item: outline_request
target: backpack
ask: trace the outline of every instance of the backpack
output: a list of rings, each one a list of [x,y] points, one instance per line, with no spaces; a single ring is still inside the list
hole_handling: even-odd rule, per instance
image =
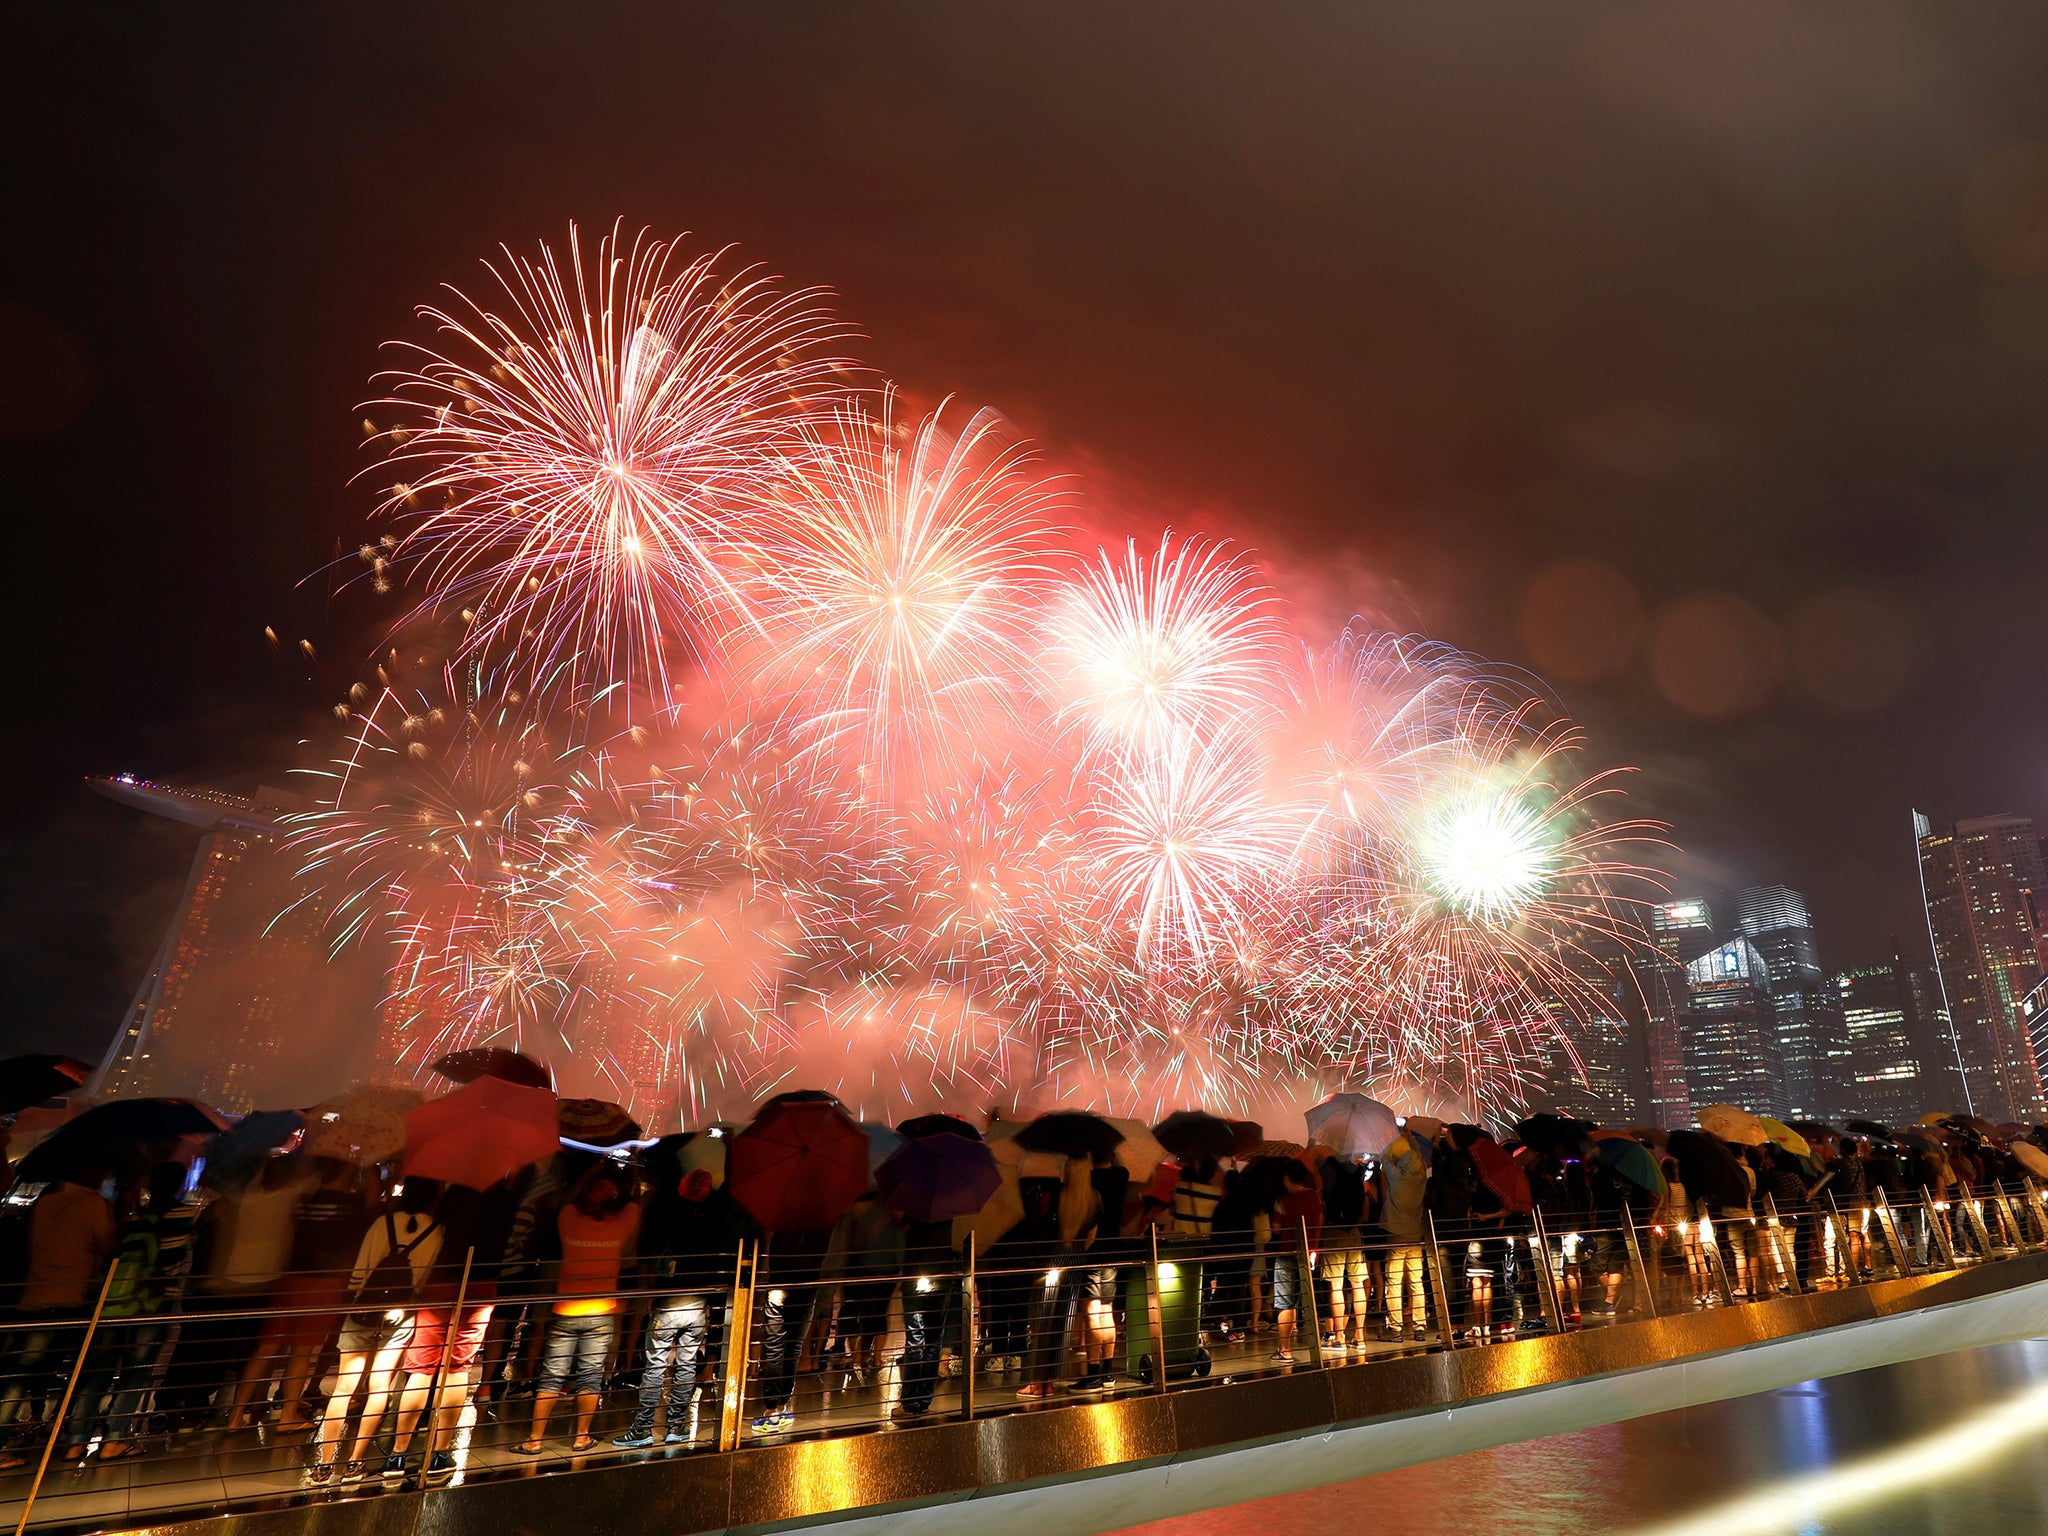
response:
[[[1321,1173],[1324,1222],[1337,1227],[1357,1227],[1363,1222],[1366,1210],[1365,1170],[1350,1158],[1335,1157],[1324,1160]]]
[[[384,1310],[402,1306],[414,1299],[418,1287],[411,1256],[415,1249],[439,1228],[432,1220],[402,1247],[398,1242],[394,1217],[388,1212],[384,1217],[388,1248],[387,1254],[378,1261],[356,1293],[356,1301],[367,1309]]]

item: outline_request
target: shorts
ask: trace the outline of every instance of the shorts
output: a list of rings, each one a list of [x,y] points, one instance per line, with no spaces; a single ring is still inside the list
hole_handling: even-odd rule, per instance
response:
[[[338,1351],[344,1355],[373,1355],[395,1344],[406,1342],[411,1328],[411,1313],[394,1309],[386,1312],[364,1311],[351,1312],[343,1319],[338,1340]]]
[[[539,1392],[554,1395],[593,1395],[602,1393],[617,1320],[615,1314],[581,1315],[554,1314],[549,1319],[540,1372]],[[809,1291],[800,1293],[808,1304]]]
[[[1467,1278],[1478,1278],[1493,1279],[1499,1264],[1489,1261],[1484,1242],[1473,1239],[1466,1245]]]
[[[1275,1255],[1272,1259],[1272,1308],[1276,1312],[1298,1309],[1300,1303],[1299,1268],[1296,1258],[1291,1255]]]
[[[431,1375],[442,1367],[442,1355],[446,1356],[446,1371],[463,1371],[474,1365],[481,1351],[493,1312],[493,1304],[486,1303],[480,1306],[464,1308],[452,1348],[447,1343],[448,1307],[421,1307],[415,1315],[412,1336],[403,1355],[403,1371],[413,1375]]]
[[[1362,1286],[1368,1282],[1367,1253],[1363,1250],[1361,1234],[1354,1228],[1327,1228],[1322,1236],[1323,1249],[1318,1256],[1318,1275],[1326,1282],[1339,1285]]]

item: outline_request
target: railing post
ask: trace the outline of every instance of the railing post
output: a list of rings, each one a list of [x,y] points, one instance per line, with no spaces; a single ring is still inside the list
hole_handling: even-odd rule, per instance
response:
[[[1621,1208],[1624,1235],[1640,1298],[1639,1308],[1647,1318],[1655,1319],[1659,1314],[1651,1279],[1632,1214],[1624,1198]]]
[[[1927,1187],[1923,1184],[1920,1191],[1924,1219],[1928,1222],[1935,1246],[1941,1250],[1944,1268],[1952,1270],[1958,1267],[1951,1234]]]
[[[1163,1304],[1163,1283],[1156,1226],[1148,1226],[1149,1254],[1147,1272],[1147,1293],[1148,1305],[1147,1330],[1151,1337],[1154,1366],[1154,1380],[1151,1384],[1156,1392],[1165,1393],[1168,1389],[1164,1309]]]
[[[1539,1306],[1552,1333],[1561,1334],[1564,1330],[1564,1319],[1557,1291],[1557,1277],[1551,1268],[1548,1239],[1539,1210],[1531,1209],[1531,1232],[1525,1238],[1535,1270]],[[1511,1294],[1509,1299],[1512,1310],[1513,1299]]]
[[[729,1293],[724,1331],[726,1351],[718,1444],[721,1452],[738,1449],[747,1389],[747,1368],[753,1310],[753,1299],[759,1255],[759,1241],[742,1238],[736,1256],[732,1288]]]
[[[976,1243],[974,1233],[970,1231],[965,1236],[965,1263],[961,1296],[962,1324],[961,1356],[963,1365],[961,1396],[962,1416],[971,1421],[975,1414],[976,1378],[978,1359],[978,1300]]]
[[[1427,1272],[1427,1283],[1436,1314],[1441,1346],[1448,1350],[1457,1348],[1456,1331],[1450,1306],[1443,1257],[1433,1213],[1425,1210],[1424,1238],[1426,1246],[1424,1258]]]
[[[1861,1281],[1855,1266],[1855,1249],[1849,1238],[1845,1220],[1832,1189],[1824,1190],[1827,1200],[1828,1214],[1826,1218],[1833,1233],[1836,1261],[1841,1273],[1841,1283],[1844,1288]]]
[[[1892,1207],[1884,1190],[1880,1187],[1873,1190],[1871,1211],[1890,1252],[1898,1275],[1904,1277],[1914,1273],[1918,1256],[1909,1259],[1904,1239],[1899,1232],[1896,1209]]]
[[[1799,1282],[1797,1248],[1801,1235],[1795,1215],[1790,1226],[1776,1207],[1774,1198],[1768,1191],[1764,1193],[1765,1213],[1769,1231],[1773,1234],[1772,1247],[1775,1263],[1784,1281],[1793,1294],[1802,1294],[1805,1288]]]
[[[1710,1261],[1710,1266],[1722,1304],[1729,1307],[1734,1306],[1734,1293],[1724,1257],[1721,1251],[1718,1230],[1709,1214],[1707,1202],[1703,1199],[1698,1203],[1697,1224],[1699,1239]]]
[[[2024,1250],[2026,1243],[2016,1212],[2002,1183],[1993,1182],[1992,1187],[1992,1197],[1999,1212],[2004,1230],[2009,1233],[2012,1250],[2016,1254]],[[2006,1247],[2006,1240],[2002,1237],[1998,1246]]]
[[[1297,1300],[1298,1325],[1307,1329],[1311,1368],[1320,1369],[1323,1365],[1319,1318],[1316,1302],[1312,1256],[1308,1247],[1306,1221],[1304,1217],[1297,1219],[1295,1242],[1299,1271],[1297,1277]],[[1164,1376],[1163,1353],[1161,1364],[1162,1381]]]
[[[2048,1198],[2044,1198],[2041,1184],[2033,1175],[2026,1175],[2024,1181],[2027,1194],[2027,1202],[2035,1215],[2037,1232],[2042,1245],[2048,1246]]]
[[[1992,1241],[1981,1211],[1981,1200],[1973,1190],[1953,1201],[1951,1208],[1962,1213],[1962,1218],[1967,1226],[1975,1235],[1979,1248],[1979,1261],[1987,1261],[1991,1257]]]
[[[118,1254],[110,1257],[105,1275],[57,1409],[31,1484],[26,1495],[16,1529],[16,1536],[22,1536],[28,1525],[34,1504],[63,1431],[63,1427],[118,1268]]]

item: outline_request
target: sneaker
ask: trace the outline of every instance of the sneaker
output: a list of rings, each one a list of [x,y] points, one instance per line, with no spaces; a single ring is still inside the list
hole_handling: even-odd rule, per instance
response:
[[[1284,1351],[1274,1351],[1269,1358],[1273,1363],[1293,1363],[1296,1357],[1290,1352]]]
[[[1322,1343],[1321,1347],[1324,1353],[1338,1354],[1347,1352],[1347,1346],[1342,1340],[1333,1338],[1326,1338]]]
[[[690,1433],[682,1429],[670,1428],[664,1438],[664,1444],[673,1445],[689,1443],[692,1438]]]
[[[380,1471],[380,1478],[385,1481],[403,1481],[408,1473],[407,1458],[404,1454],[392,1453],[385,1458]]]
[[[456,1469],[455,1457],[451,1451],[438,1451],[431,1456],[425,1468],[425,1478],[429,1481],[441,1480],[452,1476]]]
[[[630,1425],[623,1431],[614,1437],[612,1442],[615,1446],[623,1448],[640,1448],[651,1446],[655,1439],[651,1425],[643,1426],[636,1423]]]
[[[1106,1375],[1099,1373],[1089,1373],[1068,1383],[1068,1391],[1076,1393],[1092,1393],[1105,1390],[1108,1384]]]
[[[336,1469],[332,1463],[316,1463],[306,1468],[306,1481],[316,1486],[323,1486],[333,1481]]]
[[[761,1434],[780,1432],[789,1428],[793,1422],[793,1409],[785,1407],[767,1411],[750,1422],[753,1432]]]
[[[929,1407],[914,1407],[908,1404],[900,1402],[891,1410],[891,1419],[897,1422],[920,1422],[929,1416]]]

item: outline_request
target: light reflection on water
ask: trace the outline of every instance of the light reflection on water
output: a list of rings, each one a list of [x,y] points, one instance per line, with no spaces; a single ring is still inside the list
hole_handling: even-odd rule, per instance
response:
[[[2048,1340],[2033,1340],[1912,1362],[1462,1456],[1293,1494],[1130,1528],[1119,1536],[1329,1536],[1366,1529],[1408,1536],[1583,1536],[1587,1533],[1671,1536],[1985,1536],[1989,1533],[2048,1531]]]

